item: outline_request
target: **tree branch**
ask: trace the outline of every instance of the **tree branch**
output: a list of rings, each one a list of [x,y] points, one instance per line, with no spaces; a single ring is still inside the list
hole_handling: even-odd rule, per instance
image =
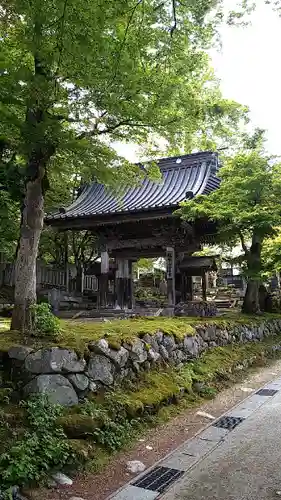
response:
[[[131,122],[131,120],[122,120],[116,124],[108,127],[102,130],[98,130],[96,127],[90,131],[86,131],[82,133],[77,136],[77,139],[81,139],[94,136],[95,135],[102,135],[110,133],[114,131],[123,126],[141,127],[142,126],[147,127],[151,126],[148,124]]]
[[[109,87],[111,86],[114,81],[116,77],[118,68],[120,61],[122,52],[125,45],[129,29],[133,19],[135,12],[137,8],[143,1],[144,0],[138,0],[137,2],[132,9],[132,11],[129,17],[127,25],[125,31],[124,35],[119,51],[117,55],[116,62],[112,79],[111,79]]]
[[[249,250],[246,245],[245,241],[244,236],[241,231],[239,231],[239,235],[242,247],[244,252],[246,256],[249,254]]]
[[[177,27],[177,23],[176,6],[176,0],[172,0],[172,4],[173,18],[173,27],[172,25],[170,32],[172,38],[173,34]]]
[[[61,24],[59,38],[57,43],[58,55],[58,60],[57,67],[55,71],[55,93],[57,93],[57,79],[56,77],[58,76],[62,58],[63,46],[64,29],[65,21],[66,9],[68,0],[64,0],[63,10],[61,18]]]
[[[54,115],[48,112],[47,113],[48,117],[51,119],[59,121],[65,121],[69,123],[80,123],[80,120],[77,120],[73,118],[63,115]]]

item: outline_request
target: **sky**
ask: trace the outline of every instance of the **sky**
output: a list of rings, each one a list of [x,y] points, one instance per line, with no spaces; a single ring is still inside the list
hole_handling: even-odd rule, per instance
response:
[[[251,14],[251,25],[243,28],[225,26],[221,31],[222,41],[222,48],[220,52],[213,54],[213,62],[216,73],[221,80],[221,87],[224,97],[230,98],[249,106],[254,126],[267,129],[268,142],[267,147],[270,154],[281,154],[281,137],[280,130],[281,108],[281,69],[280,58],[281,36],[281,17],[261,0],[257,0],[258,7],[255,12]]]
[[[212,52],[213,65],[216,73],[221,81],[221,87],[224,97],[232,99],[249,106],[253,125],[267,130],[268,143],[267,148],[269,153],[281,155],[281,135],[280,131],[281,111],[281,62],[280,58],[281,38],[281,17],[261,0],[257,0],[258,5],[255,12],[251,14],[251,24],[246,27],[236,27],[224,26],[221,30],[222,47],[220,51]],[[119,153],[125,155],[129,161],[137,161],[136,149],[131,145],[121,145],[117,147]],[[236,0],[226,0],[229,5],[234,4]]]

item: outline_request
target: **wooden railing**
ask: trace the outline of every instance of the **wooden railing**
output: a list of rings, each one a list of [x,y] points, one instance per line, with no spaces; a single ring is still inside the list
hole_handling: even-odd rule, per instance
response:
[[[97,291],[98,289],[98,280],[96,276],[94,275],[85,275],[84,277],[84,281],[83,290],[86,291]]]
[[[70,273],[67,274],[64,269],[54,268],[50,266],[39,264],[36,271],[37,285],[38,288],[58,288],[63,290],[67,290],[66,282],[68,276],[68,283],[70,280]],[[0,264],[0,286],[14,286],[15,282],[15,269],[13,264]],[[83,291],[98,291],[98,278],[94,275],[84,275],[83,282]]]

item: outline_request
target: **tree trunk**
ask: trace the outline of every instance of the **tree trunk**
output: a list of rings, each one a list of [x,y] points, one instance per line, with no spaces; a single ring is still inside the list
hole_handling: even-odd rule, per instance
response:
[[[251,314],[256,314],[260,313],[259,296],[259,288],[260,284],[258,280],[250,279],[249,278],[247,285],[247,287],[244,299],[242,310],[244,313]]]
[[[246,293],[244,299],[242,310],[244,313],[251,314],[259,314],[260,312],[259,292],[260,284],[261,258],[261,253],[263,238],[258,234],[254,232],[252,237],[252,241],[250,249],[246,251],[246,256],[248,276]]]
[[[76,261],[75,266],[76,264],[76,276],[75,287],[75,291],[79,293],[82,293],[83,287],[83,282],[82,284],[83,276],[83,263],[80,261]]]
[[[20,240],[15,269],[15,301],[12,319],[11,329],[23,331],[32,331],[33,327],[33,316],[31,306],[36,303],[36,262],[40,237],[43,226],[44,215],[43,208],[44,201],[42,189],[42,176],[39,175],[35,180],[31,180],[27,182],[22,220]]]

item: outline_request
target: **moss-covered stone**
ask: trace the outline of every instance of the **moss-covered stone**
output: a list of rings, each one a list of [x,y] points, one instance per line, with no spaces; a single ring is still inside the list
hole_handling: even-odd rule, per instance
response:
[[[272,337],[262,342],[256,343],[234,344],[223,347],[218,347],[207,351],[198,360],[186,364],[180,369],[153,370],[144,374],[142,379],[138,383],[134,390],[121,390],[111,393],[110,398],[113,403],[123,404],[129,416],[139,415],[145,412],[155,413],[164,405],[171,403],[178,402],[185,391],[192,398],[194,383],[199,382],[204,383],[205,390],[200,395],[204,397],[209,397],[217,392],[214,390],[209,391],[208,387],[219,383],[223,380],[229,380],[231,373],[235,372],[237,368],[250,366],[254,364],[264,363],[265,357],[272,357],[273,353],[272,346],[281,341],[281,337]]]
[[[69,439],[68,442],[72,449],[79,462],[81,461],[85,462],[87,461],[94,456],[96,449],[95,445],[84,439]]]
[[[71,414],[62,416],[58,420],[58,425],[61,425],[67,436],[71,438],[84,438],[90,435],[92,435],[95,430],[101,426],[101,422],[97,419],[93,419],[91,416],[79,414]]]
[[[112,339],[109,339],[108,344],[108,345],[110,349],[118,351],[120,349],[122,345],[121,341],[116,340]]]

